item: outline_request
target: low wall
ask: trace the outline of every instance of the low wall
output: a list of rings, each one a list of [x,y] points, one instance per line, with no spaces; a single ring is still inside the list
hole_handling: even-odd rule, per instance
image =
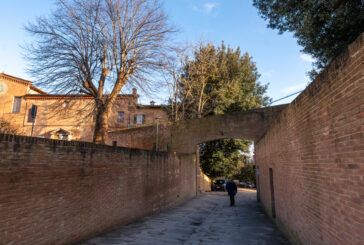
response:
[[[27,244],[66,244],[79,241],[120,224],[127,223],[140,217],[192,198],[196,193],[196,184],[194,160],[192,155],[182,155],[123,148],[80,142],[73,142],[5,135],[0,135],[0,244]]]
[[[115,143],[119,146],[131,148],[135,148],[147,150],[151,150],[156,148],[157,134],[157,127],[155,123],[151,125],[141,126],[133,128],[127,128],[108,132],[108,139],[107,144],[112,145]],[[167,146],[170,140],[169,138],[170,136],[169,127],[164,124],[159,124],[158,129],[158,151],[168,151]]]
[[[202,171],[200,167],[199,176],[199,188],[200,192],[210,192],[211,190],[211,186],[212,182],[210,178],[202,172]]]
[[[364,33],[354,43],[349,46],[347,51],[339,57],[288,106],[270,126],[266,134],[255,146],[257,167],[259,168],[260,198],[266,211],[273,217],[275,212],[277,222],[290,238],[293,243],[300,244],[364,244],[364,202],[364,78]]]

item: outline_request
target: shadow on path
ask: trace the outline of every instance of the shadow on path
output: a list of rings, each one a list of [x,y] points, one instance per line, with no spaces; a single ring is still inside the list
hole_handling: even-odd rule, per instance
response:
[[[265,215],[255,200],[256,192],[242,190],[236,195],[236,206],[232,207],[229,206],[229,198],[226,193],[214,193],[201,195],[188,202],[170,209],[163,212],[146,217],[137,222],[117,227],[112,231],[95,237],[89,240],[78,245],[125,245],[123,244],[148,245],[177,244],[207,244],[205,245],[224,244],[255,244],[264,245],[289,244],[287,240],[277,228],[273,222]]]

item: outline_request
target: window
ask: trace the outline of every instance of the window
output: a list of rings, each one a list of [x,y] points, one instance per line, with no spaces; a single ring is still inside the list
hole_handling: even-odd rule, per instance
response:
[[[14,97],[14,101],[13,108],[12,112],[14,113],[18,113],[20,112],[21,100],[23,98],[19,97]]]
[[[69,136],[71,136],[65,131],[59,131],[56,133],[56,137],[60,140],[69,140]]]
[[[66,134],[59,133],[57,137],[58,137],[59,140],[69,140],[69,136],[70,135]]]
[[[134,123],[137,124],[144,124],[145,122],[145,115],[139,114],[135,115],[134,116]]]
[[[117,122],[122,123],[120,122],[124,122],[124,112],[123,111],[119,111],[118,114]]]
[[[34,119],[32,116],[32,111],[31,107],[28,111],[28,117],[27,120],[28,118],[27,122],[29,123],[31,123],[35,120]]]

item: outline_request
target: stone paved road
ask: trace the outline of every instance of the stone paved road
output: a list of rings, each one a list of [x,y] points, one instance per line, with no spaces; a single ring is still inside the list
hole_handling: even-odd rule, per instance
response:
[[[117,227],[112,231],[93,238],[78,245],[119,245],[130,244],[134,245],[191,244],[204,244],[208,245],[223,244],[251,244],[264,245],[289,244],[282,234],[278,231],[276,227],[261,210],[256,202],[256,192],[240,190],[236,198],[236,206],[232,207],[229,206],[229,197],[224,193],[214,193],[201,195],[182,205],[170,209],[164,212],[146,217],[139,221],[128,225]]]

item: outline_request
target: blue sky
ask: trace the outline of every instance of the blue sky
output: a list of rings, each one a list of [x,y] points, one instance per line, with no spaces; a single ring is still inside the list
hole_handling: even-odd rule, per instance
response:
[[[252,0],[162,0],[172,23],[180,30],[176,37],[179,42],[195,43],[202,39],[220,45],[222,40],[233,48],[240,47],[243,52],[248,52],[253,58],[261,75],[260,81],[264,84],[269,83],[268,94],[274,100],[303,89],[309,81],[306,74],[311,68],[312,58],[300,52],[300,48],[290,32],[279,36],[276,30],[268,29],[264,20],[258,16],[258,12],[252,5]],[[34,81],[25,71],[26,64],[22,57],[22,51],[19,46],[28,41],[30,37],[24,32],[23,25],[34,20],[36,16],[48,15],[53,7],[53,1],[49,0],[1,0],[0,31],[0,71],[5,73]],[[162,91],[158,94],[154,94],[143,98],[142,102],[146,103],[152,99],[161,102],[168,96]],[[295,96],[278,102],[276,104],[289,103]]]

